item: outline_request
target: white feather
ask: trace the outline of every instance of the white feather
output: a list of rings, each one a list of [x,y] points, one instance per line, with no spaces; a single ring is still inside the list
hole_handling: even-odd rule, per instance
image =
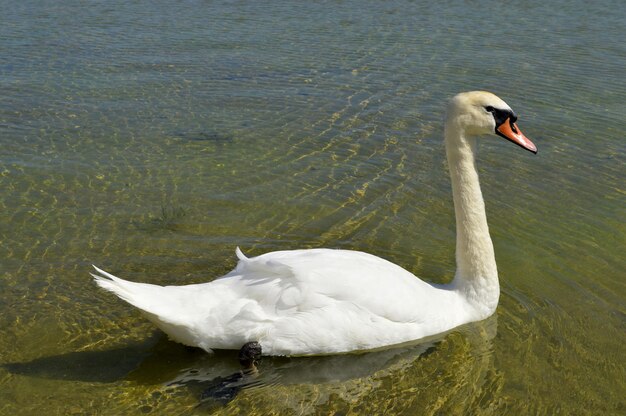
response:
[[[138,308],[155,324],[177,341],[207,349],[238,349],[246,342],[253,340],[261,342],[264,354],[279,355],[296,355],[319,354],[369,349],[416,339],[448,329],[432,314],[446,303],[451,317],[460,314],[451,309],[457,305],[456,293],[434,288],[398,266],[380,258],[357,251],[315,249],[273,252],[254,258],[240,260],[235,270],[225,276],[204,284],[166,287],[125,281],[103,271],[95,269],[105,277],[94,275],[98,284]],[[408,309],[404,307],[408,302],[419,307]]]

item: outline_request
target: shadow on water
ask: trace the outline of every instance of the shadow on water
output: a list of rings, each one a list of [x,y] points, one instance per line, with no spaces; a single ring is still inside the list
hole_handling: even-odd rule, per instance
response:
[[[6,363],[1,366],[11,373],[34,377],[62,380],[109,383],[122,380],[150,356],[157,342],[157,337],[152,337],[144,341],[130,344],[120,347],[102,350],[77,351],[58,355],[39,358],[25,362]]]
[[[109,383],[122,379],[146,357],[145,351],[135,347],[125,347],[103,351],[92,351],[74,352],[55,356],[38,358],[33,361],[3,364],[4,368],[11,373],[35,377],[66,380]],[[116,363],[112,367],[111,363]]]
[[[145,341],[105,350],[80,351],[40,358],[26,362],[2,364],[4,368],[12,373],[33,377],[105,383],[128,381],[143,385],[159,385],[177,389],[184,388],[199,399],[199,406],[205,408],[224,405],[231,401],[243,389],[267,386],[305,384],[311,385],[345,381],[367,377],[375,373],[381,376],[392,374],[414,364],[419,359],[427,359],[429,355],[437,350],[437,346],[448,334],[443,334],[429,339],[376,351],[313,357],[263,357],[256,373],[244,375],[239,365],[236,351],[217,350],[212,354],[169,341],[164,334],[157,332]],[[458,328],[454,332],[461,332],[479,356],[484,351],[491,350],[491,342],[497,332],[497,320],[495,315],[485,321]]]

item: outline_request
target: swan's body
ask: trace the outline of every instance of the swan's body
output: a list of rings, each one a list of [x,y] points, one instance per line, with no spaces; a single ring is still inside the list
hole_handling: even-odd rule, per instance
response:
[[[205,349],[238,349],[248,341],[259,341],[265,355],[305,355],[334,353],[371,349],[410,341],[444,332],[462,324],[486,318],[494,312],[499,298],[498,276],[474,159],[475,135],[494,132],[536,153],[534,145],[517,130],[515,115],[505,103],[493,94],[482,92],[458,94],[449,105],[445,129],[445,141],[452,184],[457,224],[457,271],[453,282],[447,285],[430,285],[398,266],[378,257],[357,251],[322,249],[271,252],[254,258],[247,258],[237,249],[239,262],[235,270],[209,283],[181,286],[162,286],[124,281],[98,269],[97,283],[141,310],[144,315],[176,341]]]

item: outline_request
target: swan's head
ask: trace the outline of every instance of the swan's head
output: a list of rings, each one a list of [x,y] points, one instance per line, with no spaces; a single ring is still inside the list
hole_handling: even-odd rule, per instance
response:
[[[492,93],[481,91],[459,93],[450,101],[447,112],[447,123],[452,123],[456,129],[460,129],[469,135],[475,136],[487,134],[495,134],[508,140],[533,153],[537,153],[537,148],[521,131],[516,124],[517,116],[509,106],[501,99]]]

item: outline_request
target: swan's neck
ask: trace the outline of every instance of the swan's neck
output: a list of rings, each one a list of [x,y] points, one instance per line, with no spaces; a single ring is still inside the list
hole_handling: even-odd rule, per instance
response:
[[[475,138],[467,136],[462,128],[452,123],[446,123],[445,130],[446,151],[450,173],[454,201],[456,221],[456,256],[457,270],[451,286],[461,294],[465,299],[476,311],[479,319],[490,315],[494,312],[498,302],[499,294],[499,285],[493,245],[489,233],[484,204],[475,163],[475,154],[476,142]]]

